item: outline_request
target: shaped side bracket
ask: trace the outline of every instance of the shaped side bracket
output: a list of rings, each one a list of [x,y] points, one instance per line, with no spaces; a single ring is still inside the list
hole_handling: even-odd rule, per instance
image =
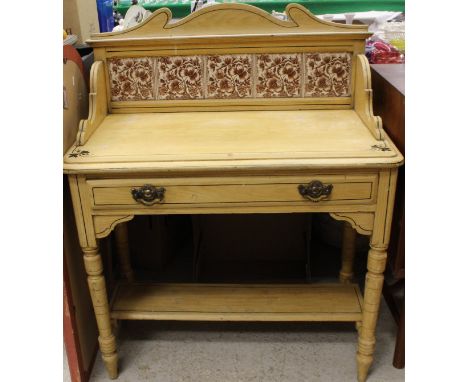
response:
[[[107,106],[107,94],[105,74],[104,63],[101,61],[95,61],[92,66],[90,76],[89,112],[88,119],[80,121],[79,127],[76,140],[76,145],[79,146],[84,145],[89,138],[101,123],[107,114],[108,113]]]
[[[361,234],[366,235],[371,235],[373,230],[374,218],[374,213],[349,212],[338,213],[330,213],[330,216],[337,220],[341,221],[345,221],[351,224],[354,229]]]
[[[372,134],[377,140],[383,140],[384,135],[382,128],[382,121],[380,117],[373,115],[373,106],[372,97],[371,78],[370,67],[367,59],[365,55],[359,54],[356,61],[355,93],[355,111]]]
[[[95,215],[93,219],[95,234],[96,238],[100,239],[105,237],[110,234],[117,224],[129,221],[133,219],[134,215]]]

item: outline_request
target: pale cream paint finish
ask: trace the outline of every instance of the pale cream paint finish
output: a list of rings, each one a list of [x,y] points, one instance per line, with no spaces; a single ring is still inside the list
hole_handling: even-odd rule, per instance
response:
[[[283,22],[253,7],[239,4],[225,4],[205,8],[174,24],[168,24],[169,10],[159,10],[143,24],[125,32],[93,36],[90,42],[95,49],[96,62],[91,73],[90,113],[88,119],[81,122],[77,142],[64,157],[64,171],[68,173],[78,231],[99,331],[100,349],[110,377],[115,379],[118,374],[116,344],[110,319],[177,319],[297,321],[300,315],[307,320],[354,321],[359,331],[358,352],[358,381],[365,382],[375,347],[375,327],[378,314],[392,216],[397,170],[404,159],[382,130],[380,118],[373,116],[369,66],[363,54],[366,27],[339,25],[321,21],[300,6],[292,4],[287,7],[290,21]],[[137,214],[214,213],[288,213],[293,212],[328,212],[335,218],[348,223],[341,278],[346,285],[299,285],[295,288],[278,285],[271,296],[268,288],[253,285],[224,287],[213,285],[198,287],[149,285],[143,288],[133,283],[122,284],[113,299],[108,300],[97,241]],[[110,102],[106,60],[110,56],[136,56],[147,53],[177,55],[183,51],[198,54],[235,51],[274,52],[286,46],[304,51],[304,47],[325,52],[342,47],[353,53],[352,95],[345,100],[331,99],[312,100],[309,104],[302,99],[263,99],[251,105],[239,101],[221,100],[183,101],[119,103]],[[353,255],[351,227],[371,238],[365,290],[363,300],[357,288],[351,284]],[[166,188],[165,200],[146,207],[132,199],[131,189],[146,184]],[[333,185],[332,194],[315,203],[299,195],[298,186],[314,180]],[[133,278],[126,230],[121,226],[116,230],[121,268],[130,282]],[[190,309],[195,305],[201,310],[197,313]]]

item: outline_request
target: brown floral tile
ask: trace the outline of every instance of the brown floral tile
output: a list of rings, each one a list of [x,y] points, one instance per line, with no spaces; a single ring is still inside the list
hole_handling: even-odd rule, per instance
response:
[[[207,57],[207,98],[244,98],[253,96],[251,87],[252,81],[252,57],[248,55],[215,55]]]
[[[297,54],[261,54],[257,56],[257,78],[256,87],[257,97],[299,97],[301,94],[301,55]]]
[[[109,58],[108,64],[111,92],[111,97],[112,101],[126,101],[147,100],[154,99],[154,79],[153,58],[145,57],[140,58]]]
[[[162,57],[158,58],[158,69],[159,79],[158,83],[159,89],[159,99],[198,99],[203,98],[202,75],[203,75],[202,60],[201,56],[171,56],[167,57]]]
[[[305,96],[316,97],[344,97],[350,95],[351,61],[351,53],[313,53],[311,54],[306,54],[306,75]]]

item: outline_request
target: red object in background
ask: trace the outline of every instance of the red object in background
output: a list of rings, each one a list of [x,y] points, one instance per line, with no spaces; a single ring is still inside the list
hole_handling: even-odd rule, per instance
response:
[[[371,64],[401,64],[405,62],[404,55],[397,49],[391,45],[381,40],[367,42],[366,50],[366,54]]]
[[[404,59],[402,54],[398,51],[397,50],[393,51],[384,51],[375,49],[371,53],[371,62],[374,64],[399,64],[404,63]]]
[[[63,273],[63,334],[71,380],[74,382],[78,382],[87,380],[80,354],[80,345],[75,321],[72,310],[73,308],[73,304],[69,282],[66,260],[64,256],[63,261],[64,266]]]
[[[63,238],[64,242],[63,265],[63,335],[71,382],[88,382],[90,374],[97,350],[97,339],[94,343],[80,342],[83,338],[78,332],[79,326],[77,320],[77,300],[77,296],[73,296],[72,290],[74,285],[78,285],[76,279],[73,285],[70,274],[76,271],[76,265],[67,261],[67,252],[78,245],[78,239],[76,236],[76,228],[68,222],[75,219],[71,216],[65,224],[65,214],[72,214],[71,200],[67,186],[68,182],[64,179],[64,219]],[[63,48],[63,61],[65,66],[68,61],[76,65],[84,78],[76,79],[77,85],[85,80],[89,89],[88,73],[84,68],[83,62],[79,53],[73,46],[65,45]],[[86,303],[80,302],[81,313],[80,314],[81,320],[87,316],[83,314],[83,308]],[[81,284],[87,285],[85,279]],[[92,309],[91,302],[87,305]],[[64,149],[67,148],[64,140]],[[87,315],[92,314],[94,320],[93,313],[86,313]],[[86,359],[83,354],[87,355]],[[90,351],[90,346],[93,347]]]

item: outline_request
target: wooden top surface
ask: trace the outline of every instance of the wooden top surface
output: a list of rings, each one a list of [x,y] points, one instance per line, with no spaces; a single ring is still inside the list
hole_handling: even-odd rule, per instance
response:
[[[71,148],[65,156],[65,171],[70,172],[119,171],[158,170],[179,170],[191,168],[206,169],[223,169],[249,167],[302,167],[360,167],[393,167],[402,161],[402,157],[390,141],[376,141],[354,110],[296,110],[292,111],[251,111],[112,114],[107,116],[85,145]],[[385,150],[378,149],[374,145],[385,146]]]
[[[404,96],[405,94],[405,64],[371,64],[371,68],[391,84],[396,89]]]

